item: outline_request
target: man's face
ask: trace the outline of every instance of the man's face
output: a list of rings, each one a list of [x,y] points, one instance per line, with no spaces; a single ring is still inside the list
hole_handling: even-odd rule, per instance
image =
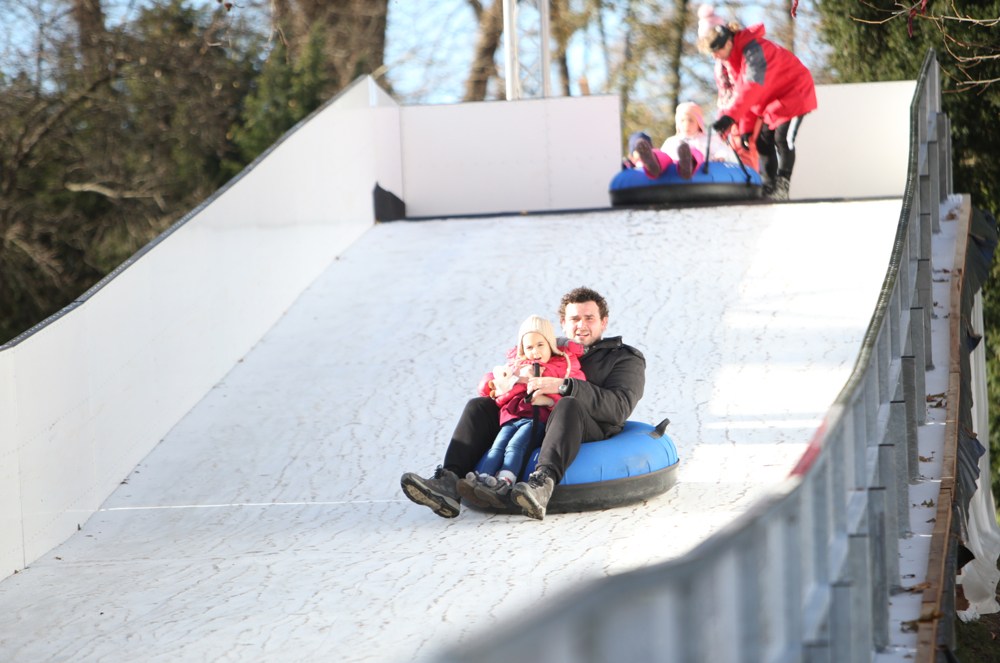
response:
[[[600,340],[608,322],[608,317],[601,319],[598,305],[593,300],[581,303],[571,303],[566,306],[564,316],[561,322],[565,336],[569,339],[588,347]]]

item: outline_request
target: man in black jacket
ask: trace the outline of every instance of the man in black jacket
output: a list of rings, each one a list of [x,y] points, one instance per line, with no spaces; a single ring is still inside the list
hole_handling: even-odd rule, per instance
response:
[[[623,343],[620,337],[602,338],[608,323],[608,308],[605,299],[593,289],[579,287],[563,296],[559,311],[560,323],[567,338],[584,346],[585,351],[579,361],[587,380],[538,377],[529,379],[527,391],[536,395],[558,393],[563,396],[555,405],[547,421],[535,470],[526,482],[518,482],[511,491],[512,498],[527,516],[541,520],[553,491],[576,456],[583,442],[605,439],[619,432],[643,394],[645,379],[645,359],[640,351]],[[445,455],[443,466],[438,467],[433,477],[425,478],[410,472],[401,475],[401,487],[408,498],[433,510],[439,517],[454,518],[459,514],[460,498],[457,488],[458,480],[472,470],[491,445],[499,430],[499,410],[493,398],[478,397],[467,402]]]

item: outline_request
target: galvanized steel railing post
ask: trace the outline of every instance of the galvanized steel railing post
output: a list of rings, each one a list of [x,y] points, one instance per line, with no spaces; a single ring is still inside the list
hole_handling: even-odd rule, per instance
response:
[[[881,470],[880,476],[885,490],[884,503],[885,533],[882,542],[884,546],[884,561],[889,590],[895,590],[902,586],[898,554],[898,540],[901,535],[902,529],[899,522],[901,516],[908,515],[905,511],[900,510],[900,500],[908,495],[908,490],[901,490],[896,469],[896,452],[895,445],[882,443],[879,447],[879,463]]]
[[[902,366],[905,408],[906,412],[906,442],[908,465],[908,483],[917,483],[920,477],[919,460],[918,435],[917,431],[919,423],[916,401],[917,387],[916,376],[917,372],[915,356],[902,356]]]
[[[898,553],[898,541],[895,537],[895,528],[888,525],[890,509],[887,508],[888,492],[885,488],[873,487],[868,490],[868,515],[869,551],[871,566],[871,628],[872,642],[877,650],[883,651],[889,644],[889,618],[890,578],[893,565],[898,576],[898,564],[890,565],[889,558],[895,558]],[[889,539],[887,532],[892,534],[892,549],[888,550]],[[882,454],[880,448],[877,453],[881,460]]]
[[[918,425],[923,425],[927,422],[925,401],[926,395],[926,329],[924,325],[925,319],[923,307],[911,309],[911,349],[912,355],[915,360],[913,375],[913,383],[915,388],[914,401],[916,421]]]
[[[942,153],[941,162],[943,164],[942,175],[941,192],[943,200],[953,193],[953,175],[952,154],[950,136],[950,129],[951,125],[950,118],[946,115],[942,115],[942,121],[938,122],[939,144]]]

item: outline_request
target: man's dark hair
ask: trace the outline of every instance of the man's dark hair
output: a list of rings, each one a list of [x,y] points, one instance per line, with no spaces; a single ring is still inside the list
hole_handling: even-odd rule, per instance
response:
[[[591,301],[595,302],[598,307],[600,318],[604,319],[608,317],[609,313],[606,300],[598,293],[595,290],[585,287],[580,286],[570,291],[563,296],[559,306],[558,316],[560,321],[565,320],[565,311],[568,304],[580,304]]]

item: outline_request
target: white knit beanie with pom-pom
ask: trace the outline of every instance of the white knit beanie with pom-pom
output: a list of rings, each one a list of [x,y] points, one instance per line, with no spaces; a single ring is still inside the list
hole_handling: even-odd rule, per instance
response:
[[[702,4],[698,10],[698,34],[699,38],[707,38],[713,35],[716,27],[726,25],[726,21],[717,15],[713,6],[708,4]]]

